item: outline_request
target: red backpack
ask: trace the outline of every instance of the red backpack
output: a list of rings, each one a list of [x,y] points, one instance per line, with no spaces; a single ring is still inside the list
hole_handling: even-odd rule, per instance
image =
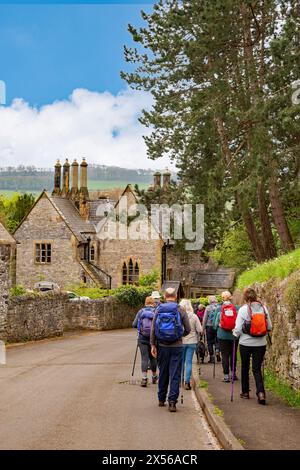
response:
[[[235,306],[231,303],[229,304],[222,304],[221,308],[220,327],[221,328],[226,331],[231,331],[234,329],[236,321],[237,315],[237,311]]]

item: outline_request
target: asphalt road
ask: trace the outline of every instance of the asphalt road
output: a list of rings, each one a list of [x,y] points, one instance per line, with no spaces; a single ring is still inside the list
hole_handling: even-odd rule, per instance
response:
[[[130,330],[76,335],[51,341],[45,341],[7,349],[7,366],[0,366],[0,449],[42,449],[155,450],[184,450],[219,449],[217,444],[209,429],[192,392],[184,392],[184,405],[178,404],[178,413],[169,413],[167,409],[157,407],[156,386],[151,385],[146,390],[135,384],[130,384],[132,362],[135,348],[135,333]],[[137,379],[139,376],[139,361],[137,367]]]

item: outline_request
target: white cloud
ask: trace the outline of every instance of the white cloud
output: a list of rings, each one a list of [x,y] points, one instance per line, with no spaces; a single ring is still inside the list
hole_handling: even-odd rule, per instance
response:
[[[75,89],[68,100],[58,101],[40,108],[32,107],[22,99],[15,99],[10,107],[0,107],[0,166],[33,165],[40,167],[52,167],[57,158],[80,158],[85,156],[90,163],[120,166],[130,168],[162,168],[170,163],[166,157],[154,162],[148,159],[146,153],[146,147],[142,137],[148,131],[138,123],[138,116],[143,108],[150,108],[152,99],[148,93],[129,90],[123,91],[115,96],[107,92],[99,93],[89,91],[85,89]]]

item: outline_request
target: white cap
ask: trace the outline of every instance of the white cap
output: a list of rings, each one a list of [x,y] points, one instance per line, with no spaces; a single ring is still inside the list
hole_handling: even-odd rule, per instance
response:
[[[157,291],[153,291],[151,295],[152,298],[155,299],[160,299],[161,297],[159,292]]]

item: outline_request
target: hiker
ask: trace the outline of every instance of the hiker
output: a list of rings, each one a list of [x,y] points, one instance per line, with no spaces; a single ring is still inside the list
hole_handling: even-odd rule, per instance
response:
[[[232,302],[232,296],[229,291],[225,291],[221,294],[222,302],[219,307],[213,323],[213,326],[217,333],[218,342],[220,347],[224,377],[222,381],[229,384],[231,380],[238,380],[236,373],[238,340],[233,337],[232,330],[234,329],[236,321],[238,308]],[[234,356],[234,365],[233,362],[233,352]],[[231,378],[229,374],[231,370]]]
[[[191,331],[188,335],[183,338],[183,355],[182,374],[184,382],[184,386],[185,390],[191,390],[190,380],[191,378],[193,357],[197,347],[199,339],[199,335],[202,335],[203,331],[202,326],[199,319],[195,314],[191,302],[187,299],[182,299],[179,305],[187,312],[190,325]]]
[[[157,372],[157,360],[151,353],[150,338],[152,322],[153,322],[155,309],[155,300],[151,297],[147,297],[145,301],[145,307],[140,310],[137,314],[135,318],[132,327],[138,329],[138,346],[140,350],[141,356],[141,366],[142,374],[141,387],[147,387],[148,381],[148,371],[149,363],[152,373],[152,383],[156,384],[158,379]]]
[[[214,319],[218,309],[218,305],[217,300],[215,296],[208,296],[209,305],[206,307],[203,322],[203,329],[206,333],[207,344],[208,348],[209,356],[209,363],[214,363],[215,359],[214,348],[215,350],[218,363],[222,361],[221,360],[218,341],[217,340],[216,330],[213,327]]]
[[[182,341],[182,337],[188,335],[191,330],[188,315],[176,302],[177,296],[174,288],[169,288],[164,292],[165,303],[161,304],[157,307],[152,325],[150,342],[152,347],[152,355],[158,359],[159,374],[158,387],[158,398],[160,407],[164,406],[167,398],[168,388],[169,387],[168,399],[170,412],[176,412],[176,404],[178,400],[182,365],[182,354],[183,348]]]
[[[202,326],[204,318],[205,312],[205,307],[204,305],[200,303],[197,308],[195,312],[200,321],[200,322]]]
[[[249,380],[250,360],[252,356],[252,370],[256,385],[256,393],[259,405],[265,405],[266,401],[266,397],[262,372],[262,367],[266,350],[268,332],[272,329],[272,325],[269,313],[266,307],[258,300],[256,291],[252,288],[246,288],[244,291],[244,299],[245,303],[239,310],[235,327],[232,334],[239,339],[239,346],[242,365],[241,372],[242,391],[240,395],[242,398],[249,399]]]
[[[156,308],[161,302],[161,297],[159,292],[157,291],[153,291],[151,295],[151,297],[154,299],[155,305]]]

